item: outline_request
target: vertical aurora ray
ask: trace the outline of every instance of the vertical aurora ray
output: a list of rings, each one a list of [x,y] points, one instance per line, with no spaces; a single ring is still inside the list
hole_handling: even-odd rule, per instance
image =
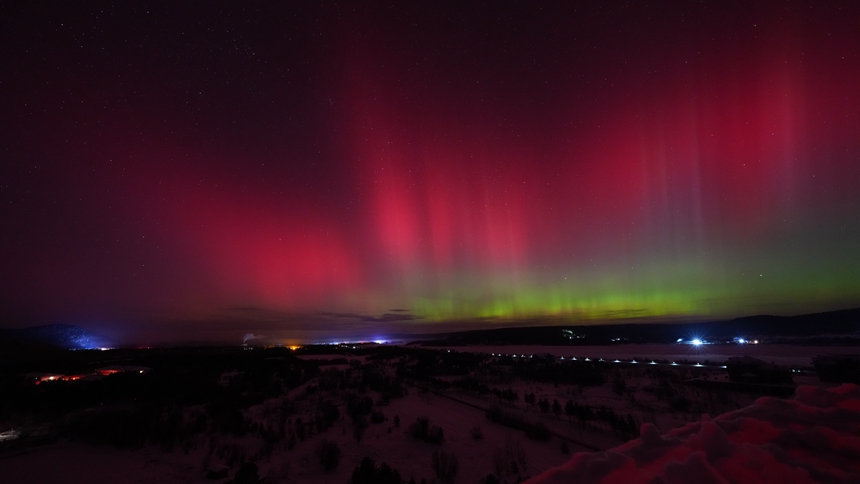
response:
[[[368,215],[380,237],[380,254],[390,254],[397,280],[410,289],[392,299],[406,299],[418,314],[432,320],[480,318],[564,317],[588,319],[661,316],[731,316],[765,310],[782,314],[849,303],[857,287],[858,260],[844,243],[815,235],[831,228],[818,218],[826,211],[839,220],[857,213],[857,200],[844,207],[816,202],[815,171],[840,172],[858,181],[858,169],[828,155],[836,145],[857,152],[853,138],[820,130],[821,125],[836,122],[847,106],[860,107],[844,76],[836,85],[805,66],[799,46],[769,39],[761,50],[734,60],[725,58],[676,73],[671,82],[625,93],[627,100],[576,124],[577,112],[542,121],[543,132],[514,123],[513,131],[532,133],[527,141],[508,136],[488,117],[462,110],[453,117],[426,107],[451,104],[445,100],[403,99],[403,86],[386,84],[392,73],[379,74],[362,62],[346,77],[360,87],[348,90],[354,102],[351,119],[357,172],[374,174],[370,189],[376,202]],[[555,126],[582,125],[561,138]],[[842,255],[837,263],[820,251]]]

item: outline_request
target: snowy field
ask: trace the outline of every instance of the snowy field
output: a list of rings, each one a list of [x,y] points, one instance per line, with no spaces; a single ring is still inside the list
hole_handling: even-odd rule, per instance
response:
[[[830,390],[807,386],[799,387],[795,398],[790,400],[762,397],[749,407],[685,426],[662,436],[651,427],[643,426],[642,437],[608,452],[577,454],[566,464],[549,470],[530,480],[529,484],[595,483],[780,483],[860,483],[860,389],[855,385],[847,384]]]
[[[511,484],[524,477],[543,475],[532,482],[689,482],[686,478],[696,473],[714,478],[703,482],[722,482],[719,476],[751,476],[752,469],[770,469],[777,482],[815,482],[816,476],[837,476],[820,482],[860,482],[854,462],[860,462],[860,402],[856,387],[827,388],[813,374],[796,375],[795,383],[806,385],[798,402],[733,393],[721,394],[672,381],[671,391],[688,402],[683,409],[674,408],[658,390],[666,385],[664,366],[625,364],[609,370],[603,385],[587,386],[520,380],[486,368],[471,376],[495,388],[514,391],[519,397],[512,402],[453,388],[431,391],[422,384],[408,385],[406,395],[383,404],[378,393],[367,391],[385,420],[370,424],[360,439],[355,438],[354,427],[341,401],[339,418],[328,430],[313,432],[289,446],[281,440],[271,452],[264,452],[258,433],[242,437],[197,435],[191,446],[164,452],[153,445],[134,452],[67,441],[0,456],[0,483],[133,483],[225,483],[227,479],[207,480],[206,468],[230,463],[216,448],[241,448],[242,454],[255,461],[266,483],[347,483],[354,468],[366,456],[399,470],[404,480],[439,482],[431,463],[434,450],[456,456],[460,466],[454,483],[478,484],[490,473]],[[813,356],[832,353],[858,353],[858,348],[769,345],[727,346],[631,345],[598,347],[489,346],[448,348],[455,351],[528,355],[546,353],[567,359],[676,360],[721,362],[731,356],[748,355],[794,367],[809,367]],[[641,438],[628,442],[601,421],[580,425],[564,416],[524,402],[527,393],[541,400],[604,407],[644,425]],[[315,378],[284,395],[244,410],[245,418],[266,426],[287,402],[292,406],[291,419],[311,420],[321,401],[341,398],[334,392],[308,390],[319,383]],[[525,433],[488,421],[485,410],[497,404],[532,421],[544,423],[553,433],[548,441],[529,440]],[[409,435],[408,426],[422,416],[445,431],[443,444],[422,442]],[[338,444],[341,462],[334,470],[325,471],[316,452],[324,440]],[[725,369],[682,366],[672,369],[685,378],[701,374],[714,381],[726,380]],[[840,460],[796,445],[807,438],[823,449],[839,449]],[[613,389],[613,381],[623,379],[624,390]],[[333,370],[345,370],[349,365],[328,365]],[[818,469],[833,468],[836,474],[823,474]],[[391,360],[386,368],[393,373],[397,361]],[[366,364],[366,357],[347,356]],[[238,465],[231,465],[230,478],[235,474]],[[333,355],[302,357],[332,359]],[[773,450],[785,447],[787,455]]]
[[[429,483],[436,477],[430,463],[433,450],[443,450],[458,455],[459,471],[455,482],[476,483],[487,474],[495,471],[494,452],[503,452],[509,447],[515,454],[520,453],[526,466],[518,471],[524,476],[537,474],[543,470],[563,464],[571,455],[560,452],[559,441],[537,442],[526,438],[523,433],[489,423],[480,410],[437,396],[412,392],[407,398],[395,400],[383,410],[389,419],[381,424],[371,424],[360,443],[354,441],[351,424],[347,417],[326,432],[297,443],[293,450],[277,449],[269,459],[258,462],[260,477],[271,476],[270,482],[346,484],[353,470],[364,456],[370,456],[379,464],[386,463],[400,471],[404,478],[426,479]],[[127,451],[76,443],[63,443],[35,449],[29,453],[0,457],[0,482],[22,484],[103,484],[126,483],[135,484],[224,483],[226,479],[215,481],[206,479],[202,464],[205,445],[201,442],[200,448],[184,454],[180,449],[167,454],[152,446],[138,451]],[[420,416],[429,417],[431,423],[441,426],[445,432],[445,441],[441,446],[418,441],[406,433],[407,426]],[[333,471],[324,471],[314,451],[322,439],[337,441],[341,450],[341,464]],[[479,425],[484,437],[475,441],[469,431]],[[402,424],[396,429],[391,421],[395,414],[399,416]]]
[[[493,450],[512,442],[525,453],[531,484],[557,483],[736,482],[810,483],[815,482],[860,482],[860,392],[854,385],[828,390],[802,386],[797,399],[785,400],[766,397],[743,409],[682,427],[662,435],[646,423],[642,437],[605,452],[579,452],[571,456],[560,453],[554,443],[535,443],[508,430],[485,425],[482,415],[436,397],[414,395],[389,407],[390,412],[399,414],[405,423],[414,416],[425,415],[447,428],[445,449],[459,454],[461,470],[454,482],[475,483],[493,469]],[[164,453],[154,448],[131,452],[78,444],[55,444],[32,452],[0,458],[2,482],[26,484],[31,483],[129,483],[136,484],[225,482],[206,479],[200,467],[201,451]],[[343,464],[334,472],[324,472],[314,462],[312,438],[291,451],[276,453],[269,461],[260,463],[261,475],[280,475],[287,461],[291,475],[276,482],[347,483],[352,465],[344,465],[368,455],[402,470],[403,476],[432,479],[429,455],[432,445],[415,442],[401,431],[387,432],[388,425],[372,426],[360,445],[353,442],[347,430],[329,432],[326,436],[341,443]],[[484,439],[477,442],[465,431],[477,422],[484,424]]]

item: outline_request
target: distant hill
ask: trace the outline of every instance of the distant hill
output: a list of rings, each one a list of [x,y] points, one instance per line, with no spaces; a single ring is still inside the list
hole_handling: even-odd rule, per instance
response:
[[[43,350],[54,349],[92,349],[110,346],[108,339],[104,337],[77,326],[61,324],[54,324],[16,329],[0,329],[0,349],[7,351]]]
[[[731,320],[691,323],[641,323],[585,325],[578,324],[528,327],[514,327],[446,333],[426,338],[436,344],[462,345],[489,344],[572,345],[597,345],[619,343],[674,343],[679,339],[704,338],[713,341],[730,341],[735,337],[764,339],[773,342],[786,342],[816,344],[860,344],[860,308],[786,317],[780,316],[761,315],[738,318]]]

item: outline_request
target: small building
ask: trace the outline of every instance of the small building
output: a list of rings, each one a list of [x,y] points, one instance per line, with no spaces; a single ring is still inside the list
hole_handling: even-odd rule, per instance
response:
[[[860,355],[846,354],[839,354],[837,355],[823,355],[813,358],[813,363],[820,381],[824,382],[843,383],[853,383],[860,384]]]
[[[140,366],[108,366],[104,367],[98,368],[94,371],[98,374],[104,376],[110,375],[118,373],[125,373],[144,374],[150,372],[151,368]]]
[[[207,478],[211,480],[218,480],[227,478],[228,476],[229,467],[222,465],[210,465],[206,470],[207,474]]]
[[[244,376],[244,372],[233,370],[234,371],[225,372],[220,375],[218,381],[218,385],[222,387],[226,387],[231,385],[235,381],[239,380]]]
[[[37,384],[48,381],[57,381],[61,380],[64,376],[64,374],[54,373],[50,373],[38,372],[36,373],[28,373],[24,375],[25,379],[30,382]]]
[[[747,356],[741,357],[730,357],[727,363],[727,369],[730,382],[760,384],[783,385],[789,385],[793,383],[790,370],[772,363],[768,363],[759,359]]]
[[[61,377],[61,380],[66,381],[77,381],[82,379],[88,376],[88,374],[73,374],[71,375],[65,375]]]
[[[556,358],[553,354],[547,353],[537,353],[531,356],[536,362],[549,363],[555,363]]]

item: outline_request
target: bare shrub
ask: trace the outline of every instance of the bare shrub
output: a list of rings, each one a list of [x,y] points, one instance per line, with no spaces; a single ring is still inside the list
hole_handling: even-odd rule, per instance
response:
[[[391,467],[385,462],[381,466],[377,466],[372,458],[366,456],[354,470],[348,484],[405,484],[398,470]],[[413,478],[410,482],[414,482]]]
[[[500,482],[498,478],[493,474],[489,474],[482,480],[482,484],[500,484]]]
[[[542,441],[547,441],[551,438],[551,433],[550,431],[543,422],[534,422],[526,432],[526,436],[532,439]]]
[[[420,440],[425,440],[429,426],[429,418],[425,417],[418,417],[416,421],[411,424],[408,429],[409,434],[413,437]]]
[[[432,455],[432,466],[437,477],[443,482],[452,482],[456,476],[459,467],[458,460],[455,454],[446,452],[442,450],[435,450]]]
[[[525,450],[522,446],[520,441],[521,440],[517,439],[512,441],[510,439],[507,444],[509,449],[508,452],[512,459],[516,460],[519,464],[521,470],[525,471],[527,467],[527,458]]]
[[[384,413],[380,411],[376,410],[374,410],[371,414],[371,422],[375,424],[384,422],[386,419],[386,417]]]
[[[429,443],[440,444],[444,441],[444,431],[440,426],[430,425],[429,418],[425,417],[419,417],[410,425],[408,430],[409,434],[415,438]]]
[[[215,453],[218,458],[223,460],[228,467],[233,468],[234,466],[244,464],[247,459],[247,450],[245,446],[237,443],[228,443],[226,444],[220,444]]]
[[[285,460],[280,466],[279,470],[280,472],[280,479],[285,480],[289,479],[291,472],[291,465],[289,461]]]
[[[495,448],[493,452],[493,467],[495,474],[500,476],[507,472],[507,461],[504,449],[499,448]]]
[[[203,470],[207,470],[210,466],[212,457],[212,453],[208,452],[204,452],[204,454],[201,463],[201,467]]]
[[[316,448],[316,454],[320,461],[320,462],[327,471],[335,469],[339,465],[339,461],[341,452],[339,445],[335,442],[324,439],[320,445]]]
[[[519,439],[513,439],[509,438],[506,443],[504,448],[495,448],[493,452],[493,467],[496,476],[502,477],[507,474],[511,474],[515,475],[525,471],[528,465],[525,449],[523,448]]]
[[[354,425],[353,430],[353,436],[356,442],[360,443],[363,437],[364,433],[368,426],[367,420],[362,416],[360,416]]]
[[[433,425],[428,430],[427,436],[425,441],[429,443],[440,444],[444,441],[444,433],[443,429],[439,426]]]
[[[232,481],[228,481],[232,484],[255,484],[259,482],[258,468],[257,465],[251,462],[247,462],[242,465],[236,473]]]
[[[271,466],[266,474],[264,483],[269,484],[276,484],[282,481],[280,474],[276,466]]]
[[[521,415],[517,413],[504,410],[497,406],[493,406],[487,411],[486,416],[489,420],[511,428],[525,431],[527,436],[535,440],[545,441],[549,440],[551,433],[547,427],[541,422],[533,422],[526,419]],[[545,399],[541,402],[547,402]]]

